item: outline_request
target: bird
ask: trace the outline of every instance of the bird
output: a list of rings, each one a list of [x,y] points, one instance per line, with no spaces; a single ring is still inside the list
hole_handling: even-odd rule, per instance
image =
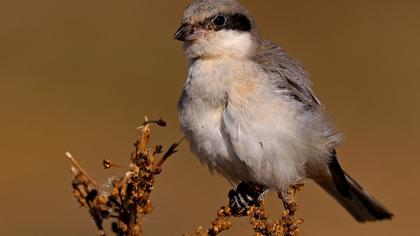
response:
[[[188,62],[188,72],[178,104],[178,116],[181,129],[192,151],[211,172],[223,176],[233,184],[256,184],[276,191],[283,201],[288,203],[290,197],[287,192],[289,186],[303,182],[307,179],[312,179],[343,206],[358,222],[378,221],[390,219],[394,216],[389,210],[365,190],[348,174],[342,168],[338,160],[336,149],[342,142],[342,136],[325,113],[324,107],[313,91],[309,75],[299,62],[274,43],[263,38],[249,10],[236,0],[195,0],[185,8],[180,27],[173,37],[182,42]]]

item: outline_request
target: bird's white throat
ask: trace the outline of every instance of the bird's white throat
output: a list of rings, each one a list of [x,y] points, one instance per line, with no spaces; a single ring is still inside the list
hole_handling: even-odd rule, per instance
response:
[[[194,41],[188,42],[185,43],[184,48],[187,55],[189,59],[204,58],[230,57],[239,58],[249,58],[254,52],[256,48],[256,42],[250,32],[242,32],[231,30],[219,30],[221,31],[205,32],[202,37]]]

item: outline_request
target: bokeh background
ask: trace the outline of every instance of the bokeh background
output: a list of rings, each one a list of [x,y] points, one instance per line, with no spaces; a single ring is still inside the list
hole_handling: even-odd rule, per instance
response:
[[[172,37],[188,0],[167,1],[137,0],[116,1],[112,0],[80,0],[64,1],[42,0],[2,0],[0,4],[0,201],[0,235],[96,235],[96,229],[85,209],[80,209],[71,194],[69,164],[63,153],[70,150],[99,182],[105,183],[109,176],[122,174],[123,170],[106,171],[101,168],[101,159],[108,158],[120,163],[127,163],[136,133],[135,129],[143,120],[144,114],[156,119],[162,117],[170,123],[168,128],[154,130],[153,141],[167,146],[180,138],[176,115],[176,105],[185,76],[187,63],[180,45]],[[251,9],[265,37],[280,44],[301,61],[310,72],[317,94],[325,104],[329,115],[346,135],[346,142],[338,149],[342,165],[372,193],[395,213],[395,220],[388,222],[362,225],[357,223],[316,185],[309,181],[299,196],[300,214],[306,221],[302,229],[303,235],[419,235],[418,223],[420,219],[419,198],[420,92],[420,34],[419,1],[356,0],[352,1],[287,1],[270,0],[260,1],[242,0]],[[185,232],[192,232],[200,225],[207,226],[214,217],[217,209],[227,201],[226,192],[232,187],[223,179],[213,176],[190,153],[187,145],[183,144],[179,153],[166,164],[153,196],[156,211],[145,220],[146,235],[180,235]],[[235,220],[233,229],[223,235],[250,235],[250,227],[246,220]],[[279,216],[281,203],[272,195],[268,202],[271,215]]]

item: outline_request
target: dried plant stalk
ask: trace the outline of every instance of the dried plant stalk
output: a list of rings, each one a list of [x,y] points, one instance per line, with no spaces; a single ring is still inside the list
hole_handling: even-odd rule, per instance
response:
[[[70,160],[72,164],[71,169],[74,177],[72,183],[74,195],[82,207],[88,208],[90,214],[94,220],[99,231],[99,234],[105,236],[105,231],[103,225],[104,220],[112,219],[111,227],[112,231],[118,236],[139,236],[143,234],[142,225],[142,220],[145,215],[149,214],[154,210],[150,199],[150,195],[155,185],[155,177],[160,174],[164,163],[170,156],[177,152],[178,143],[172,145],[164,155],[159,160],[158,155],[162,153],[162,145],[158,145],[151,148],[148,147],[151,133],[151,124],[157,124],[160,126],[166,126],[166,122],[162,120],[154,121],[149,121],[146,116],[146,120],[142,126],[138,128],[139,132],[138,138],[135,144],[135,149],[131,155],[131,163],[128,171],[124,177],[109,180],[113,191],[109,192],[101,191],[97,184],[87,173],[71,154],[67,152],[67,156]],[[123,166],[114,164],[109,160],[103,160],[104,169],[114,168],[112,167],[124,168]]]
[[[295,218],[295,214],[297,210],[296,193],[303,188],[303,184],[298,184],[289,187],[288,193],[290,196],[290,203],[285,204],[285,208],[280,219],[273,221],[269,220],[268,214],[266,213],[264,201],[262,198],[257,204],[247,207],[245,214],[236,214],[232,212],[241,212],[237,210],[233,211],[231,204],[221,207],[217,214],[217,218],[211,223],[211,227],[204,231],[202,227],[198,228],[194,235],[199,236],[215,236],[231,228],[232,224],[230,220],[233,217],[248,217],[255,236],[299,236],[299,225],[303,223],[303,220]],[[191,236],[187,234],[184,234],[184,236]],[[230,203],[233,201],[230,198]]]

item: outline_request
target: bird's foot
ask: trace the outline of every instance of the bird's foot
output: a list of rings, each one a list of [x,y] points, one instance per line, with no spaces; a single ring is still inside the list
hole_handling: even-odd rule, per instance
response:
[[[264,197],[268,194],[269,190],[267,187],[256,184],[248,183],[240,183],[235,191],[232,189],[229,193],[229,205],[231,209],[233,214],[237,216],[243,216],[247,214],[247,211],[250,206],[259,206]]]

